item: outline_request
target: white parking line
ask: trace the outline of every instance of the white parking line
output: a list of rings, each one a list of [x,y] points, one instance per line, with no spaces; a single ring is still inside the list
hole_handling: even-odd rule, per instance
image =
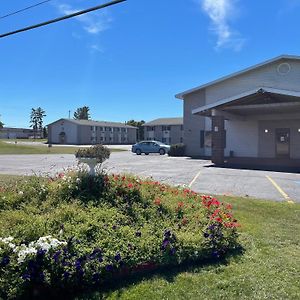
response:
[[[199,171],[193,179],[188,186],[190,189],[192,186],[200,175],[201,173],[201,171]]]

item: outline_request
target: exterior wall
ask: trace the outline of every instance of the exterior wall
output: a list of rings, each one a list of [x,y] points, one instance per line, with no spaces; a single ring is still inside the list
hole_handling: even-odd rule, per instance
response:
[[[291,60],[282,60],[266,66],[251,71],[239,76],[235,77],[205,88],[206,92],[206,104],[210,104],[220,100],[225,99],[232,96],[238,95],[242,93],[256,88],[265,87],[269,87],[278,89],[282,89],[294,91],[300,91],[300,62]],[[278,74],[277,68],[280,64],[286,62],[288,62],[291,66],[291,70],[288,74],[284,75]],[[199,103],[198,107],[202,105]]]
[[[226,141],[225,156],[230,156],[230,151],[234,151],[234,157],[258,157],[258,121],[225,121],[226,137]]]
[[[200,134],[201,130],[205,130],[205,117],[198,116],[192,114],[192,110],[201,106],[205,105],[205,90],[201,90],[201,91],[187,95],[184,99],[184,143],[186,146],[186,155],[191,156],[201,156],[205,155],[205,149],[200,147],[201,146],[200,141]]]
[[[77,125],[67,121],[60,121],[52,124],[48,126],[48,142],[54,144],[59,144],[60,142],[60,138],[59,134],[64,131],[66,135],[66,144],[76,144],[78,143],[77,134]]]
[[[26,139],[34,136],[34,132],[32,130],[28,129],[21,129],[15,128],[17,129],[12,128],[6,129],[8,128],[2,128],[4,129],[0,129],[0,139],[18,139],[22,138]],[[36,137],[39,137],[40,135],[39,131],[37,134],[36,132]]]
[[[259,157],[268,158],[276,158],[276,149],[275,130],[281,128],[290,128],[290,159],[300,159],[300,132],[297,130],[300,129],[300,119],[298,120],[283,120],[269,121],[271,120],[263,121],[259,121],[259,138],[258,153]],[[268,133],[265,132],[265,129],[268,129]]]
[[[144,139],[147,140],[154,140],[166,143],[167,144],[175,144],[182,143],[183,141],[183,137],[184,133],[182,129],[182,125],[169,125],[165,124],[167,125],[151,126],[144,126]],[[163,130],[163,126],[170,126],[170,130]],[[155,130],[148,131],[147,127],[151,127]]]

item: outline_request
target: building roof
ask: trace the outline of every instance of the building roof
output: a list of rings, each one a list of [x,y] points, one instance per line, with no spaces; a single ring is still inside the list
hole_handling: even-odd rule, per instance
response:
[[[106,127],[104,126],[111,127],[130,128],[137,129],[137,127],[132,126],[124,124],[125,123],[117,122],[100,121],[88,120],[84,120],[66,119],[63,118],[49,124],[48,125],[48,126],[58,122],[61,121],[65,121],[73,123],[77,125],[94,126],[99,126]]]
[[[183,125],[183,118],[160,118],[146,123],[142,126],[151,126],[168,125]]]
[[[185,95],[187,95],[205,88],[209,86],[211,86],[221,82],[238,76],[248,72],[262,67],[275,62],[286,59],[291,60],[300,60],[300,56],[286,55],[282,55],[263,62],[250,67],[242,70],[223,77],[205,84],[199,86],[188,90],[178,94],[174,96],[179,99],[183,99]]]
[[[263,87],[241,93],[241,94],[218,101],[214,103],[203,106],[192,110],[192,114],[201,114],[205,115],[209,111],[213,109],[219,108],[223,108],[227,105],[232,105],[238,102],[245,103],[245,100],[248,104],[250,99],[253,102],[249,104],[251,105],[235,107],[235,110],[244,108],[251,109],[256,113],[258,113],[257,109],[262,107],[271,110],[271,109],[275,110],[276,108],[279,112],[283,112],[283,108],[289,107],[288,108],[294,110],[299,107],[300,92],[291,91],[280,89],[271,88]],[[276,96],[280,96],[277,100]],[[285,99],[282,97],[286,97]]]
[[[33,131],[33,129],[29,128],[23,128],[7,127],[2,127],[4,128],[0,129],[1,132],[1,130],[4,131]]]

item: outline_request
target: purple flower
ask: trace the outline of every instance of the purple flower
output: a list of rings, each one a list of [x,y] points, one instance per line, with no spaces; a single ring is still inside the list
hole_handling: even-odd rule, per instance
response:
[[[25,273],[22,275],[22,279],[25,281],[27,281],[28,280],[29,282],[31,277],[29,273]]]
[[[166,248],[170,243],[171,242],[167,239],[164,239],[163,242],[163,247]]]
[[[141,235],[142,235],[140,231],[137,231],[136,234],[137,237],[141,237]]]
[[[103,258],[100,256],[98,259],[98,260],[101,264],[103,262]]]
[[[174,249],[173,247],[170,252],[171,255],[175,255],[176,251],[175,247]]]
[[[117,228],[116,224],[115,226],[114,224],[112,227],[113,230],[116,230]]]
[[[3,267],[7,266],[9,264],[10,260],[8,256],[4,256],[6,257],[3,257],[0,265]]]
[[[121,260],[121,256],[119,252],[115,257],[114,257],[117,262],[119,262]]]
[[[216,250],[215,249],[212,253],[212,256],[216,258],[219,258],[220,256],[219,252]]]
[[[111,272],[113,269],[113,267],[110,263],[109,265],[105,265],[107,266],[105,267],[106,271]]]
[[[93,281],[98,282],[99,282],[100,278],[100,274],[99,273],[95,273],[94,275],[93,273],[92,279]]]
[[[164,234],[166,238],[167,237],[170,237],[171,235],[171,231],[169,230],[165,230]]]
[[[209,236],[209,234],[205,232],[204,235],[205,238],[208,238]]]
[[[66,271],[66,272],[63,273],[63,276],[66,281],[70,276],[70,273]]]
[[[55,254],[53,256],[54,261],[57,263],[60,255],[61,253],[61,251],[59,251],[55,252]]]

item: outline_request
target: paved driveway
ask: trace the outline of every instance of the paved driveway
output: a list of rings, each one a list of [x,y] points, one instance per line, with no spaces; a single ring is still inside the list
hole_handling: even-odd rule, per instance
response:
[[[205,160],[196,160],[188,158],[174,158],[166,156],[153,155],[145,156],[146,155],[138,156],[129,152],[117,152],[111,154],[110,160],[103,165],[111,173],[130,173],[146,177],[152,177],[156,180],[175,185],[185,185],[189,186],[194,190],[202,193],[227,195],[246,196],[264,199],[269,199],[279,201],[300,202],[300,174],[251,170],[245,170],[221,168],[212,167],[210,162]],[[67,169],[76,167],[77,163],[73,155],[0,155],[0,174],[28,175],[33,174],[41,175],[50,174],[52,175],[56,173]]]

